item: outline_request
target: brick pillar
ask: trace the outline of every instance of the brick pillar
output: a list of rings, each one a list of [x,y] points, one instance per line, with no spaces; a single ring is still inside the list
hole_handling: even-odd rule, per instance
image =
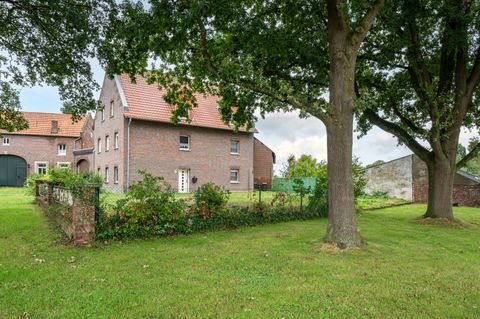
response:
[[[73,231],[73,239],[75,245],[81,245],[89,243],[93,238],[95,231],[95,210],[96,204],[93,198],[95,192],[95,188],[88,188],[84,190],[83,198],[74,198],[73,201],[72,215]]]
[[[54,186],[52,182],[47,182],[48,187],[47,198],[47,203],[50,204],[53,202],[53,192]]]

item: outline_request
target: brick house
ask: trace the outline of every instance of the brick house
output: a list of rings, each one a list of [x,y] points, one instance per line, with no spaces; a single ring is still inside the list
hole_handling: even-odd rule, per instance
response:
[[[427,202],[428,198],[428,173],[426,164],[417,156],[413,154],[398,159],[372,166],[366,169],[366,177],[367,179],[366,192],[370,194],[377,192],[387,192],[390,196],[404,199],[411,202]],[[453,203],[460,205],[477,207],[480,206],[480,178],[459,170],[454,178]]]
[[[70,115],[66,114],[43,113],[39,112],[22,112],[29,124],[29,128],[24,130],[13,132],[0,131],[1,136],[0,145],[0,186],[23,186],[26,177],[34,173],[45,174],[49,167],[55,166],[62,167],[72,167],[76,162],[76,158],[73,151],[77,143],[82,143],[82,133],[85,129],[88,123],[92,123],[91,117],[87,116],[75,123],[72,122]]]
[[[261,188],[270,190],[272,186],[273,175],[273,164],[275,164],[276,156],[274,152],[267,146],[262,142],[256,138],[254,138],[254,183],[263,187]]]
[[[217,107],[217,99],[212,96],[196,95],[198,106],[191,110],[189,116],[190,122],[183,118],[179,124],[175,125],[170,122],[172,107],[163,100],[163,92],[159,90],[156,85],[148,85],[143,77],[137,77],[134,84],[127,75],[120,75],[111,79],[105,78],[100,95],[100,101],[103,108],[96,113],[94,120],[94,140],[95,146],[94,169],[103,175],[105,186],[112,190],[125,191],[132,183],[140,178],[138,171],[142,169],[163,177],[179,192],[190,192],[207,182],[213,182],[232,191],[247,191],[253,189],[255,177],[254,171],[255,145],[254,130],[248,131],[244,129],[234,132],[232,127],[223,123]],[[268,161],[263,166],[272,165],[273,159],[270,150],[270,156],[261,156],[257,158]],[[269,175],[267,173],[262,179],[267,180]]]

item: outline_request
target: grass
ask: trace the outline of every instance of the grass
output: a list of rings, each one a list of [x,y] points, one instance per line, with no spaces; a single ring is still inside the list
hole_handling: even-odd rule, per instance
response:
[[[229,205],[246,205],[259,200],[261,195],[261,202],[270,203],[274,198],[277,193],[270,191],[264,191],[260,193],[257,191],[253,192],[231,192],[229,199]],[[360,210],[377,209],[404,204],[406,203],[403,199],[394,198],[365,196],[357,199],[357,208]],[[101,196],[103,200],[111,204],[124,197],[124,194],[104,192]],[[192,193],[184,194],[176,193],[177,198],[181,198],[193,203],[194,194]],[[300,207],[300,196],[296,194],[290,194],[294,204]],[[308,205],[308,196],[303,197],[303,204],[304,206]]]
[[[455,208],[455,215],[469,227],[447,227],[421,224],[414,221],[426,210],[424,205],[410,205],[364,212],[359,217],[359,228],[367,244],[362,249],[345,252],[327,251],[321,248],[321,239],[326,227],[326,220],[287,223],[154,240],[102,243],[85,250],[59,244],[55,233],[42,213],[20,189],[0,188],[0,318],[281,318],[480,318],[480,209]]]

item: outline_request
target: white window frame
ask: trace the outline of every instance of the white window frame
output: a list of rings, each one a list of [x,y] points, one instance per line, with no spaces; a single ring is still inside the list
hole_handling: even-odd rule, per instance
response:
[[[10,144],[10,137],[8,136],[4,136],[2,139],[2,145],[5,146],[9,146]]]
[[[186,135],[180,135],[179,140],[179,150],[185,151],[189,151],[190,149],[190,136]],[[182,143],[181,141],[182,137],[186,137],[188,140],[187,144],[186,142],[186,146],[185,148],[185,143]]]
[[[100,138],[98,138],[97,143],[97,153],[101,153],[102,151],[102,139]]]
[[[114,166],[114,183],[117,184],[119,183],[119,171],[118,166]]]
[[[65,143],[59,143],[57,146],[57,155],[60,156],[66,156],[67,152],[67,147]],[[61,146],[63,146],[63,150],[62,148]]]
[[[231,140],[230,143],[230,154],[235,155],[239,155],[240,141],[238,140]],[[236,152],[232,152],[232,144],[235,143],[236,143],[236,147],[237,151]]]
[[[239,178],[239,169],[230,169],[230,183],[232,184],[236,184],[240,183]],[[233,180],[232,177],[232,173],[235,172],[236,174],[236,180]]]
[[[35,161],[34,164],[35,169],[35,173],[43,175],[46,175],[48,172],[48,162],[42,161]],[[39,173],[39,165],[45,165],[45,166],[41,168],[45,168],[45,172],[43,173]]]
[[[109,168],[107,165],[104,170],[105,175],[104,176],[104,183],[109,183]]]
[[[57,167],[63,169],[70,169],[71,167],[71,162],[57,162]]]
[[[110,148],[110,140],[109,135],[106,135],[105,138],[105,152],[108,152]]]
[[[109,112],[110,110],[109,114],[110,112],[110,117],[114,117],[114,102],[112,99],[110,102],[110,108]]]
[[[119,147],[119,134],[120,133],[116,132],[114,134],[114,149],[118,149]]]

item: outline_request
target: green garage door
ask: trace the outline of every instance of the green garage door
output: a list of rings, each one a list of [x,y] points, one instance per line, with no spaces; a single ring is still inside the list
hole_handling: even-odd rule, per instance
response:
[[[0,186],[23,186],[25,182],[27,173],[27,166],[26,162],[23,158],[11,155],[0,155]]]

